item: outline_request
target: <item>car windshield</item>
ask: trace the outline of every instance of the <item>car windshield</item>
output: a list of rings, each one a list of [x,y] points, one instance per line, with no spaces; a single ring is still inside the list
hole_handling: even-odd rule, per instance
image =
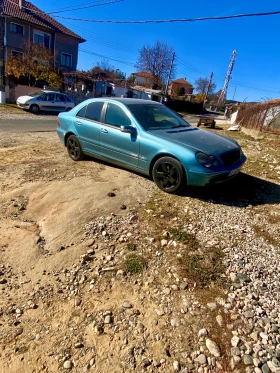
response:
[[[31,93],[30,92],[29,96],[34,97],[41,95],[43,92],[44,91],[35,91]]]
[[[175,113],[164,105],[139,103],[133,104],[127,104],[127,106],[131,112],[144,129],[148,131],[152,130],[173,129],[181,127],[190,127],[190,124],[185,121]]]

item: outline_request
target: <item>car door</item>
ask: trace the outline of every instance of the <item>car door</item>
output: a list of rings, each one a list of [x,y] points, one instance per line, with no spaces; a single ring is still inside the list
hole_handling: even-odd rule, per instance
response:
[[[66,104],[66,100],[65,96],[59,93],[56,93],[55,97],[54,110],[57,111],[65,111],[67,105]]]
[[[40,104],[40,109],[42,110],[51,111],[55,111],[55,93],[51,92],[48,92],[41,96]]]
[[[124,108],[115,103],[108,102],[105,109],[104,123],[101,125],[100,132],[100,151],[102,155],[120,163],[136,167],[138,166],[139,150],[139,135],[136,128],[132,121],[128,112],[124,110]],[[135,128],[135,133],[126,133],[121,131],[121,126],[134,126]]]
[[[95,154],[99,154],[99,147],[101,122],[101,116],[103,108],[104,102],[100,101],[90,103],[81,108],[77,113],[74,119],[74,125],[83,149],[86,152]]]

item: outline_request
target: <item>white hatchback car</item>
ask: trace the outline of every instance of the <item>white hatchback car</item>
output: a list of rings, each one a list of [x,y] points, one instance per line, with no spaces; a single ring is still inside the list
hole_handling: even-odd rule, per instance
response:
[[[75,105],[74,101],[67,95],[65,94],[53,91],[36,91],[29,95],[23,96],[18,97],[16,102],[18,107],[27,110],[31,111],[33,113],[37,113],[40,111],[56,111],[58,112],[71,110]]]

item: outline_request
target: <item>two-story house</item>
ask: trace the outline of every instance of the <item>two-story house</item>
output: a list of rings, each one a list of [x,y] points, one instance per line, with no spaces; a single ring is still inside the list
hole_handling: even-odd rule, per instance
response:
[[[5,83],[4,75],[5,61],[8,54],[16,55],[23,52],[23,42],[41,43],[46,47],[51,49],[55,57],[55,68],[61,68],[65,71],[75,71],[77,66],[78,54],[78,49],[79,43],[86,42],[83,38],[73,32],[29,2],[24,0],[0,0],[0,85]]]
[[[184,90],[184,95],[192,95],[194,90],[194,88],[191,83],[190,83],[183,78],[181,78],[171,82],[169,88],[169,92],[168,90],[169,95],[175,95],[178,91],[178,90],[183,88]]]

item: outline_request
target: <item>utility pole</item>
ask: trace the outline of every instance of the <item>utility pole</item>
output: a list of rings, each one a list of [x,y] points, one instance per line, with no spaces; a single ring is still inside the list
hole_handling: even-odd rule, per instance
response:
[[[4,72],[5,66],[5,50],[4,35],[5,29],[4,22],[4,18],[0,17],[0,91],[5,92],[5,70]]]
[[[225,80],[223,89],[219,97],[217,105],[218,107],[223,104],[225,99],[226,99],[226,95],[229,82],[231,78],[231,74],[233,69],[236,57],[236,51],[235,49],[232,53],[228,69]]]
[[[167,96],[167,94],[169,83],[172,70],[175,56],[175,52],[173,52],[171,63],[169,73],[167,82],[164,95],[164,101],[166,100]]]
[[[209,92],[211,85],[213,76],[213,72],[212,71],[210,77],[209,81],[205,95],[204,104],[204,106],[207,99],[207,96]]]
[[[234,91],[233,98],[233,102],[234,100],[236,91],[237,87],[236,86]]]

